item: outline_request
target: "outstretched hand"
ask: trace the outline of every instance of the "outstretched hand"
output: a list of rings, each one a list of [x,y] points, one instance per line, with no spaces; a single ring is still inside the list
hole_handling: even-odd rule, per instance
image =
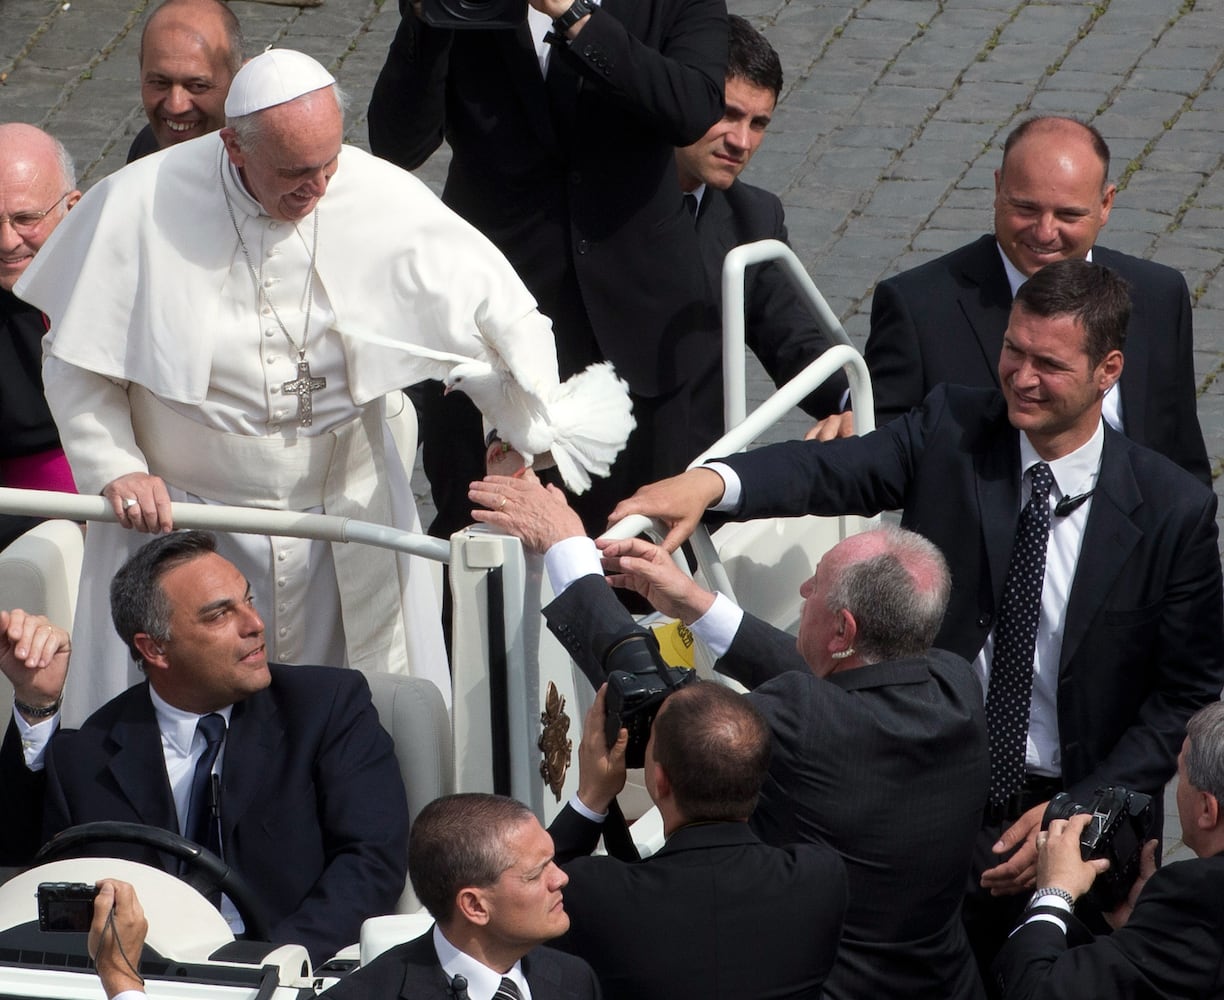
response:
[[[993,896],[1014,895],[1033,888],[1037,870],[1037,838],[1044,813],[1048,803],[1041,803],[1031,808],[1022,815],[1005,831],[992,849],[994,853],[1003,856],[1015,851],[1006,861],[983,872],[980,881],[982,887],[990,890]]]
[[[706,509],[723,498],[724,484],[721,476],[711,469],[699,467],[676,476],[643,486],[632,496],[616,505],[609,518],[609,527],[631,515],[639,514],[663,521],[669,529],[662,545],[669,552],[673,552],[693,533]]]
[[[567,538],[585,536],[585,530],[579,516],[570,508],[563,492],[552,484],[545,486],[529,471],[521,476],[488,476],[484,479],[470,484],[468,496],[473,503],[488,509],[473,509],[473,520],[493,526],[521,540],[528,551],[542,554],[557,542]]]
[[[636,538],[623,540],[596,539],[611,586],[634,590],[642,596],[658,611],[687,625],[703,616],[713,603],[716,596],[701,587],[677,565],[666,549],[645,540]]]

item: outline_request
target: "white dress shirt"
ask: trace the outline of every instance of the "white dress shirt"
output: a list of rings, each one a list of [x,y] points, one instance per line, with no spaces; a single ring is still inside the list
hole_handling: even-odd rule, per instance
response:
[[[433,941],[440,965],[449,980],[460,974],[467,980],[469,1000],[491,1000],[499,987],[504,974],[489,968],[457,948],[446,939],[436,923],[433,929]],[[524,1000],[531,1000],[531,991],[519,961],[504,975],[515,982]]]

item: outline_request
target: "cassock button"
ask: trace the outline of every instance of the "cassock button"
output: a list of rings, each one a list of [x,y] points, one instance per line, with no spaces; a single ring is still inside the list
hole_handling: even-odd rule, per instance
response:
[[[276,355],[269,355],[266,359],[266,363],[270,366],[275,364],[279,359]]]

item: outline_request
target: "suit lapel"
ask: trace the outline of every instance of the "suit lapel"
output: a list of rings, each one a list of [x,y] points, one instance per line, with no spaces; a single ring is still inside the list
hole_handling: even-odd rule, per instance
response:
[[[284,738],[283,725],[269,689],[264,689],[234,706],[226,739],[222,769],[221,800],[222,844],[228,844],[238,821],[259,798],[259,793],[269,777],[262,763],[276,758],[276,748]]]
[[[399,992],[403,1000],[452,1000],[454,995],[449,988],[449,980],[439,964],[433,942],[432,929],[409,943],[404,950],[404,973]]]
[[[959,304],[972,330],[994,385],[999,386],[997,371],[1007,317],[1010,311],[1012,298],[1006,274],[993,236],[986,236],[979,240],[980,251],[964,262],[961,272],[963,283],[970,285],[959,294]]]
[[[141,823],[177,832],[180,828],[165,767],[160,732],[146,683],[131,694],[131,701],[121,719],[112,729],[109,736],[116,749],[109,763],[109,769],[117,785],[132,807]]]
[[[987,436],[974,451],[973,458],[984,545],[986,550],[991,589],[996,601],[1001,593],[1013,546],[1019,517],[1020,480],[1018,431],[1011,427],[1004,414],[993,434]]]
[[[1144,501],[1129,461],[1129,444],[1117,433],[1106,427],[1101,470],[1091,505],[1069,598],[1060,657],[1060,670],[1066,665],[1077,650],[1102,604],[1143,532],[1129,516]]]

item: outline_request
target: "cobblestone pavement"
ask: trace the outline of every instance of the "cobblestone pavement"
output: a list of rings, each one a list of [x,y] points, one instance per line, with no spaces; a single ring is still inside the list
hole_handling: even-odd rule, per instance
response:
[[[728,6],[763,29],[782,56],[787,80],[774,122],[746,178],[777,192],[785,203],[793,247],[858,345],[866,338],[871,290],[878,280],[957,246],[991,227],[992,176],[1006,131],[1031,112],[1074,114],[1092,121],[1111,144],[1120,192],[1103,240],[1113,247],[1177,267],[1185,274],[1194,299],[1199,410],[1219,485],[1224,452],[1224,274],[1224,0],[857,0],[729,0]],[[73,152],[85,186],[121,166],[131,138],[144,122],[137,95],[138,30],[151,0],[0,0],[0,120],[32,121],[59,136]],[[322,7],[306,9],[232,0],[253,51],[269,43],[306,50],[331,68],[352,98],[348,140],[366,145],[364,107],[399,18],[394,0],[327,0]],[[446,171],[444,150],[420,171],[435,187]],[[776,428],[770,439],[805,429],[799,417]],[[760,399],[767,384],[754,366],[749,396]]]

